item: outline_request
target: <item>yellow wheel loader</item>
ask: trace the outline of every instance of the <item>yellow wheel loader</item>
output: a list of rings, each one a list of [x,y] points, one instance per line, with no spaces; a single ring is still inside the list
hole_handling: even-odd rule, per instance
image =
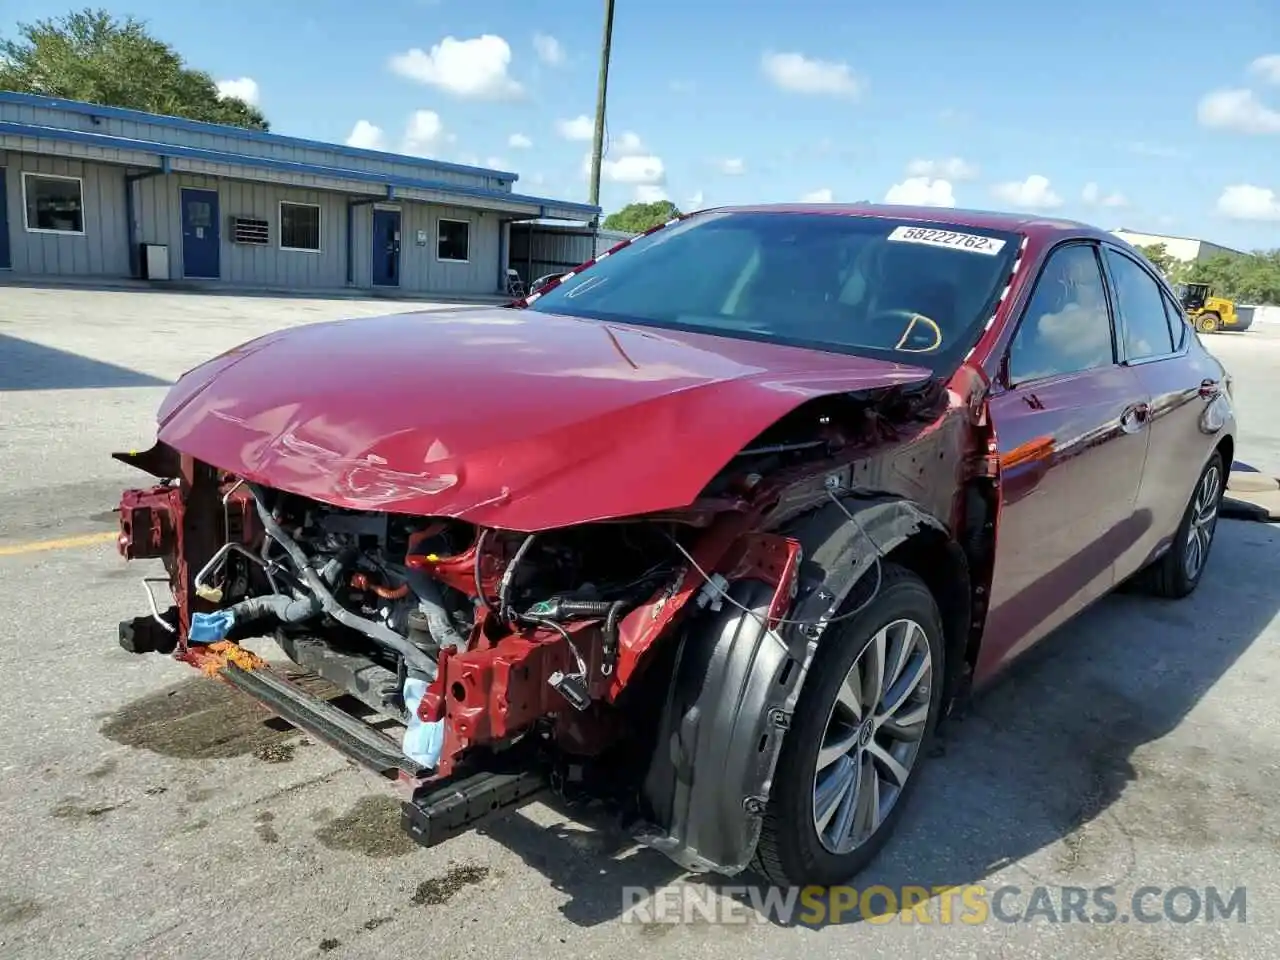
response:
[[[1187,283],[1178,285],[1177,290],[1183,307],[1196,330],[1203,333],[1215,333],[1224,329],[1243,330],[1248,326],[1237,312],[1235,304],[1231,299],[1213,296],[1209,285],[1204,283]]]

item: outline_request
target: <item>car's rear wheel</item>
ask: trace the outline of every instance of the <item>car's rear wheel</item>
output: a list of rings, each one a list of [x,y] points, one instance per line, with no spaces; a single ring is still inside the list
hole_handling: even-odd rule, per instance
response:
[[[1146,571],[1145,586],[1155,595],[1172,599],[1182,598],[1194,591],[1202,576],[1212,547],[1221,501],[1225,491],[1225,469],[1221,454],[1215,451],[1199,477],[1172,544],[1164,556]]]
[[[815,657],[778,761],[754,865],[772,883],[789,886],[838,884],[849,879],[871,862],[892,832],[917,779],[914,771],[927,750],[941,708],[944,671],[942,620],[931,592],[919,577],[898,565],[884,564],[879,592],[863,611],[842,624],[833,624]]]
[[[1199,331],[1205,333],[1216,333],[1220,326],[1220,317],[1215,313],[1203,313],[1197,319],[1196,326]]]

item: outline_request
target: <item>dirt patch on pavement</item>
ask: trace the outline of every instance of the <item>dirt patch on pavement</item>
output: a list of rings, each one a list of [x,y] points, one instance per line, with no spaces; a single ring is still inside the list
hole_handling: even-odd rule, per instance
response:
[[[459,865],[450,869],[442,876],[420,882],[411,900],[416,905],[439,905],[447,902],[465,886],[479,884],[489,876],[489,867],[471,865]]]
[[[280,839],[279,835],[271,824],[274,819],[274,814],[269,811],[261,811],[255,818],[255,831],[260,840],[266,843],[277,843]]]
[[[123,806],[128,802],[112,804],[88,804],[83,802],[78,798],[66,798],[58,803],[51,812],[51,816],[56,819],[74,822],[85,822],[95,820]]]
[[[386,858],[406,855],[416,849],[417,845],[401,828],[401,803],[392,796],[374,794],[362,798],[348,811],[327,821],[314,835],[323,846],[334,850],[358,852],[373,858]]]
[[[149,750],[164,756],[182,759],[223,759],[252,754],[274,758],[298,733],[293,727],[278,728],[267,723],[274,716],[249,697],[224,684],[199,676],[130,702],[107,716],[100,729],[102,735],[119,744]]]
[[[32,920],[44,910],[42,906],[38,901],[0,894],[0,926],[11,926],[21,924]]]

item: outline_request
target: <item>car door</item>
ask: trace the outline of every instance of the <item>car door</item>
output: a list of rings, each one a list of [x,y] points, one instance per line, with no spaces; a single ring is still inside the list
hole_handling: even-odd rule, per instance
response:
[[[1045,259],[999,369],[988,404],[1001,464],[1001,501],[997,524],[995,559],[986,630],[977,672],[980,679],[996,670],[1114,586],[1114,564],[1144,533],[1135,528],[1135,510],[1147,447],[1146,414],[1149,400],[1134,370],[1118,362],[1112,305],[1096,243],[1075,240],[1054,248]]]
[[[1150,270],[1129,254],[1109,244],[1104,246],[1104,261],[1116,302],[1121,361],[1133,371],[1150,397],[1149,442],[1146,464],[1136,503],[1138,513],[1151,519],[1145,536],[1117,561],[1117,577],[1123,580],[1141,568],[1171,543],[1201,470],[1218,438],[1200,429],[1206,404],[1214,399],[1222,370],[1204,351],[1190,349],[1195,339],[1182,311]]]

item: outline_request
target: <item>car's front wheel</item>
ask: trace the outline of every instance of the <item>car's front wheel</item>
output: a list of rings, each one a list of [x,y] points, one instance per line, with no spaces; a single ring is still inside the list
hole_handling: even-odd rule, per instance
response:
[[[1220,317],[1214,313],[1206,313],[1200,315],[1197,319],[1196,327],[1199,331],[1205,333],[1216,333],[1220,326]]]
[[[858,615],[831,625],[817,652],[780,755],[754,864],[771,882],[784,886],[831,885],[847,881],[873,859],[893,830],[916,780],[915,769],[927,750],[942,703],[944,635],[938,608],[924,581],[903,567],[884,563],[878,594]]]

